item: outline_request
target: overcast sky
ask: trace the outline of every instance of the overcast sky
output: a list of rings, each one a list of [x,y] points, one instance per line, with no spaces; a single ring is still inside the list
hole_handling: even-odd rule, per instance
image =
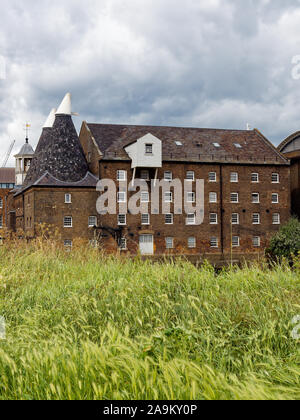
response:
[[[16,139],[15,153],[23,143],[25,135],[23,127],[27,120],[31,123],[30,143],[36,145],[44,122],[51,108],[58,105],[66,92],[71,91],[73,98],[73,110],[81,114],[75,120],[78,130],[83,119],[90,122],[166,125],[244,129],[247,123],[259,129],[276,145],[288,135],[300,128],[300,79],[292,78],[292,58],[300,54],[300,0],[294,0],[141,0],[1,0],[0,52],[0,160],[4,158],[10,142]],[[4,78],[4,67],[6,63],[6,77]]]

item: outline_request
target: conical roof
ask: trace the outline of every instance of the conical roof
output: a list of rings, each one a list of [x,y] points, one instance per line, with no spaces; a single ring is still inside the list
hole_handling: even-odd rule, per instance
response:
[[[72,119],[71,115],[63,114],[57,114],[52,128],[43,128],[43,130],[33,159],[24,183],[25,188],[35,183],[43,174],[47,172],[60,181],[69,182],[77,182],[84,178],[88,171],[88,165],[75,128]]]

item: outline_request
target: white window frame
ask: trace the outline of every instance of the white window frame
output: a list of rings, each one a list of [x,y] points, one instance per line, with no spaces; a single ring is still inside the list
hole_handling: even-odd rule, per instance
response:
[[[65,204],[72,204],[72,194],[68,193],[66,193],[65,196]]]
[[[64,240],[64,247],[67,248],[72,248],[73,244],[73,241],[71,240]]]
[[[236,204],[239,203],[239,193],[235,192],[232,192],[230,196],[231,202],[232,203]],[[238,200],[233,200],[234,195],[237,199]]]
[[[149,203],[150,201],[150,196],[148,191],[142,191],[141,194],[140,199],[141,203]]]
[[[122,237],[120,240],[119,245],[119,249],[122,251],[126,251],[127,249],[127,239],[126,237]]]
[[[259,183],[259,173],[252,173],[251,176],[251,182],[254,183]],[[255,177],[256,180],[252,179]]]
[[[237,248],[240,247],[240,237],[238,236],[232,236],[232,246],[233,248]]]
[[[196,199],[196,195],[195,192],[187,192],[187,203],[195,203]]]
[[[210,213],[209,218],[209,223],[212,225],[217,225],[218,223],[218,214],[216,213]]]
[[[0,229],[3,229],[3,215],[0,215]]]
[[[173,225],[174,223],[174,215],[171,213],[167,214],[165,214],[165,224],[168,225]],[[168,218],[170,219],[168,222]]]
[[[217,181],[217,173],[215,172],[210,172],[209,175],[209,182],[214,183],[218,182]]]
[[[88,226],[89,228],[93,228],[93,227],[97,226],[97,216],[89,216],[88,219]],[[90,221],[93,217],[94,220],[96,222],[92,224]]]
[[[230,177],[230,182],[233,183],[238,183],[239,181],[239,176],[238,172],[231,172]]]
[[[219,241],[217,237],[211,237],[210,240],[210,247],[213,248],[218,248],[219,246]]]
[[[191,249],[195,249],[196,247],[196,237],[189,237],[188,240],[188,248]]]
[[[153,155],[153,144],[148,143],[146,144],[145,145],[145,154],[148,155]]]
[[[123,170],[118,170],[117,173],[117,181],[126,181],[127,179],[127,171]]]
[[[272,193],[272,195],[271,200],[272,204],[279,204],[279,194],[277,193]],[[276,197],[276,199],[274,202],[273,198]]]
[[[217,203],[218,201],[218,196],[216,192],[210,192],[209,195],[209,203]],[[215,197],[215,199],[211,198],[214,197]]]
[[[72,216],[65,216],[64,219],[64,228],[72,228],[73,226],[73,220]],[[66,224],[66,220],[69,219],[70,223]]]
[[[255,225],[260,225],[261,223],[261,217],[260,213],[253,213],[252,216],[252,224]]]
[[[279,173],[272,173],[271,180],[273,184],[276,184],[280,183],[280,177]],[[276,180],[272,180],[275,178],[276,176]]]
[[[173,203],[173,193],[170,191],[168,191],[164,193],[164,202],[167,203]]]
[[[195,181],[195,172],[193,171],[187,171],[186,175],[186,179],[187,181],[191,181],[191,182]]]
[[[231,221],[232,225],[239,225],[240,223],[240,217],[239,213],[232,213]],[[238,221],[233,221],[235,215],[236,216],[236,220]]]
[[[280,213],[273,213],[272,218],[272,224],[275,225],[279,225],[281,224],[280,217]],[[275,222],[275,218],[277,215],[277,219]]]
[[[121,226],[125,226],[127,223],[127,215],[125,214],[118,214],[118,225]],[[121,218],[124,218],[124,222],[121,222]]]
[[[253,247],[257,248],[261,247],[261,237],[259,236],[254,236],[252,241],[253,245]]]
[[[149,213],[145,213],[141,215],[141,224],[144,225],[150,225],[150,215]],[[147,216],[147,221],[145,221],[145,219]]]
[[[169,182],[173,181],[173,175],[172,171],[165,171],[164,174],[164,179],[165,181],[169,181]]]
[[[191,225],[195,225],[196,223],[196,217],[195,213],[189,213],[188,215],[187,213],[186,224],[186,225],[191,226]]]
[[[252,193],[252,203],[255,204],[260,204],[260,193]]]
[[[174,249],[174,238],[172,237],[166,237],[165,240],[166,245],[166,249]]]
[[[117,202],[120,203],[126,203],[127,201],[127,196],[126,192],[120,191],[122,192],[118,192],[117,195]]]

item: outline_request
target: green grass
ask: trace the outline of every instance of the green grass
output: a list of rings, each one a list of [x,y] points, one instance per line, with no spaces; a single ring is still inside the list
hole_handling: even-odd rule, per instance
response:
[[[157,264],[99,256],[95,251],[76,250],[69,254],[49,247],[44,249],[0,248],[0,315],[5,317],[7,324],[7,339],[0,342],[0,399],[300,399],[300,343],[291,337],[293,316],[300,315],[300,272],[285,266],[270,270],[257,267],[227,270],[217,275],[208,264],[200,270],[186,262]]]

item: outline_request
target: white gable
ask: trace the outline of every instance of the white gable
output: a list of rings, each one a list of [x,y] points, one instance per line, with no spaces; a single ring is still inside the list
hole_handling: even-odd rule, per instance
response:
[[[149,133],[138,140],[134,143],[125,148],[125,150],[128,154],[132,161],[132,168],[143,168],[141,167],[150,168],[158,168],[162,167],[162,144],[161,140]],[[148,152],[152,149],[152,153]]]

